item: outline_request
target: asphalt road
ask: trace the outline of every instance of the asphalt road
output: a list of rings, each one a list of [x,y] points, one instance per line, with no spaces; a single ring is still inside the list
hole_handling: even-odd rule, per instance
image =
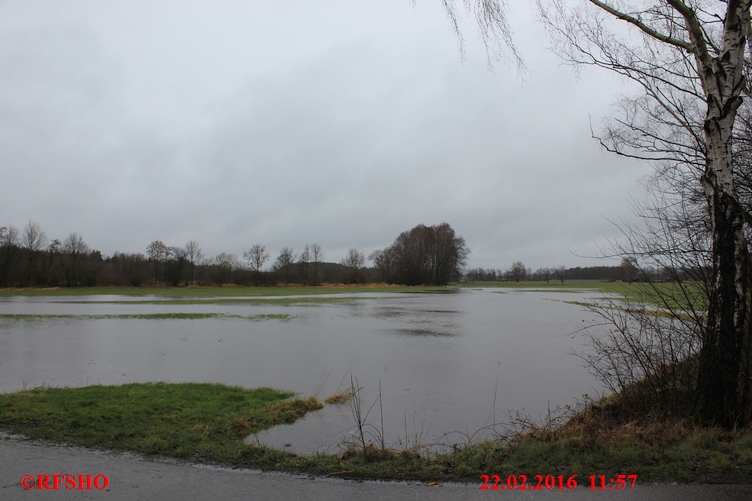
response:
[[[670,500],[682,501],[697,500],[752,500],[752,485],[696,485],[642,484],[638,482],[633,490],[613,491],[591,491],[584,487],[569,491],[480,491],[481,483],[428,485],[409,482],[359,482],[325,478],[268,473],[251,470],[222,469],[167,460],[146,459],[132,454],[113,453],[0,436],[0,500],[92,499],[131,500],[240,499],[277,500],[301,499],[310,500],[389,499],[393,501],[409,500],[482,499],[569,501],[592,500]],[[27,482],[28,490],[21,486],[22,481]],[[40,474],[43,488],[39,489]],[[58,489],[54,489],[57,477]]]

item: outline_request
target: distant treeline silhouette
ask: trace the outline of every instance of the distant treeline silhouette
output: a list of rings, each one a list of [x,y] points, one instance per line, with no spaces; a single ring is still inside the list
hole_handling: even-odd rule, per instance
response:
[[[365,265],[365,254],[352,248],[340,263],[326,262],[320,244],[305,245],[300,254],[285,246],[267,269],[263,269],[271,257],[262,244],[253,245],[241,258],[234,254],[224,252],[212,257],[205,257],[198,242],[192,240],[181,247],[167,245],[160,241],[153,241],[145,247],[145,253],[128,253],[116,252],[110,257],[88,247],[81,235],[71,232],[64,240],[50,239],[36,222],[30,221],[22,230],[10,225],[0,227],[0,287],[7,287],[187,285],[265,285],[288,284],[319,285],[323,283],[381,283],[417,285],[443,285],[453,281],[588,280],[631,280],[632,275],[625,265],[578,268],[541,268],[533,272],[518,261],[507,270],[474,268],[463,270],[470,250],[447,222],[434,226],[419,225],[399,235],[391,246],[373,252],[368,258],[374,265],[370,267]]]
[[[111,256],[103,256],[101,252],[90,248],[79,233],[71,233],[63,240],[49,239],[38,223],[30,221],[22,230],[10,225],[0,227],[0,287],[80,286],[205,285],[262,285],[289,284],[318,285],[322,283],[356,283],[383,282],[403,284],[443,284],[459,279],[469,250],[448,224],[433,226],[420,225],[399,235],[392,246],[371,254],[374,267],[366,267],[364,253],[352,248],[340,263],[324,262],[324,252],[319,244],[306,245],[299,254],[289,247],[284,247],[268,269],[263,269],[271,257],[264,245],[255,244],[239,258],[236,254],[223,252],[213,257],[205,256],[198,242],[192,240],[181,246],[169,246],[158,240],[146,245],[144,254],[116,252]]]

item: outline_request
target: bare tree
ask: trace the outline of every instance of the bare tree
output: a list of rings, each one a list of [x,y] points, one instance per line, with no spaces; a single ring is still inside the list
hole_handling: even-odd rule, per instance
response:
[[[620,266],[624,280],[625,280],[629,283],[633,282],[637,278],[638,266],[637,259],[633,256],[623,256]]]
[[[127,284],[131,286],[137,287],[142,285],[143,281],[148,279],[148,263],[145,255],[141,254],[129,254],[117,252],[113,255],[111,260],[119,273],[124,279]]]
[[[470,251],[466,246],[464,238],[456,234],[448,223],[428,227],[422,224],[400,234],[391,246],[374,257],[387,258],[394,282],[410,285],[426,284],[443,285],[460,278]]]
[[[47,235],[41,228],[39,224],[31,220],[29,220],[23,231],[22,240],[23,245],[29,252],[37,252],[42,250],[47,245],[48,241]]]
[[[432,246],[429,252],[430,270],[431,276],[430,280],[433,285],[443,285],[453,280],[459,279],[466,264],[470,251],[467,246],[463,237],[456,235],[454,231],[447,222],[431,227],[433,235],[432,242]]]
[[[168,247],[168,258],[165,262],[165,276],[171,285],[178,286],[183,276],[186,263],[188,263],[188,251],[182,247]]]
[[[47,249],[48,259],[46,267],[47,277],[46,281],[47,285],[60,281],[59,280],[56,275],[58,275],[55,265],[55,261],[61,262],[63,253],[63,243],[58,239],[53,239],[49,244]]]
[[[160,266],[164,263],[169,255],[169,248],[161,241],[157,240],[149,244],[146,250],[148,259],[153,263],[154,267],[153,281],[156,286],[159,275]]]
[[[71,286],[75,286],[79,285],[79,281],[81,268],[81,261],[90,250],[80,234],[71,232],[62,243],[63,258],[61,261],[64,268],[66,279],[66,285]]]
[[[195,271],[195,266],[200,263],[204,256],[201,248],[198,242],[194,240],[190,240],[190,241],[186,243],[185,248],[186,253],[189,264],[190,271],[189,278],[189,284],[193,284]]]
[[[322,248],[318,243],[311,244],[311,260],[313,268],[312,273],[312,285],[316,286],[318,282],[319,267],[322,262],[324,258],[324,254]]]
[[[382,281],[386,283],[392,283],[393,279],[392,276],[395,256],[392,247],[381,250],[376,250],[371,253],[368,258],[379,271]]]
[[[553,273],[556,278],[557,279],[562,283],[564,283],[566,275],[566,271],[567,271],[565,266],[560,266],[553,269]]]
[[[515,282],[519,282],[526,279],[527,274],[525,265],[520,261],[515,261],[512,265],[508,271],[507,274],[510,280],[514,280]]]
[[[235,254],[222,252],[209,261],[209,273],[214,283],[219,284],[227,284],[233,282],[233,275],[240,266],[240,262]]]
[[[27,285],[30,285],[34,271],[34,265],[37,257],[47,244],[48,240],[47,236],[39,224],[31,220],[29,220],[23,231],[22,238],[22,244],[27,253],[25,281]]]
[[[308,275],[311,257],[310,247],[307,243],[303,250],[298,258],[298,263],[297,261],[299,271],[300,271],[302,283],[307,286],[308,280]]]
[[[14,282],[13,277],[16,266],[13,265],[13,262],[18,260],[19,242],[20,244],[18,229],[9,224],[0,228],[0,284],[5,285],[9,285]]]
[[[260,270],[270,257],[266,250],[264,245],[254,244],[248,251],[244,252],[243,256],[249,264],[254,273],[254,283],[257,287],[260,283]]]
[[[365,262],[365,257],[364,253],[357,250],[358,249],[351,248],[345,257],[341,260],[341,264],[347,269],[347,283],[358,283],[362,281],[362,269]]]
[[[549,284],[551,278],[552,272],[553,271],[549,268],[541,268],[537,269],[534,275],[539,280],[544,281]]]
[[[285,285],[289,284],[293,274],[293,267],[295,262],[296,256],[292,249],[288,247],[284,247],[281,251],[274,264],[274,270],[282,276]]]

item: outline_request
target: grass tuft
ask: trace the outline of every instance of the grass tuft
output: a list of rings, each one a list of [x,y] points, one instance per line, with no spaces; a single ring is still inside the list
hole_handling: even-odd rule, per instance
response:
[[[353,396],[352,388],[348,388],[337,392],[325,399],[325,403],[330,404],[343,404],[349,402]]]

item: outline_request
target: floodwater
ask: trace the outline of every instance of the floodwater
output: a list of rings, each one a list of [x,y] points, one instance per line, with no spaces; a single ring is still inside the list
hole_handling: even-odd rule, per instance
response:
[[[395,448],[436,444],[463,444],[501,430],[513,411],[524,411],[536,419],[555,407],[574,403],[584,394],[597,395],[603,388],[571,351],[586,352],[584,337],[575,334],[593,315],[564,300],[583,300],[585,293],[547,293],[505,289],[462,289],[446,294],[359,294],[346,303],[278,305],[255,302],[212,303],[194,299],[182,304],[143,303],[156,298],[127,296],[0,298],[0,391],[8,392],[39,386],[79,386],[153,381],[188,382],[216,382],[247,387],[270,386],[325,398],[358,382],[366,439],[379,444],[383,429],[384,444]],[[351,403],[331,404],[292,425],[277,427],[247,439],[302,453],[321,451],[336,452],[357,433]],[[179,319],[86,318],[95,315],[167,313],[220,313],[250,317],[266,314],[290,314],[288,319],[217,318]],[[75,315],[71,318],[9,319],[6,314]]]

